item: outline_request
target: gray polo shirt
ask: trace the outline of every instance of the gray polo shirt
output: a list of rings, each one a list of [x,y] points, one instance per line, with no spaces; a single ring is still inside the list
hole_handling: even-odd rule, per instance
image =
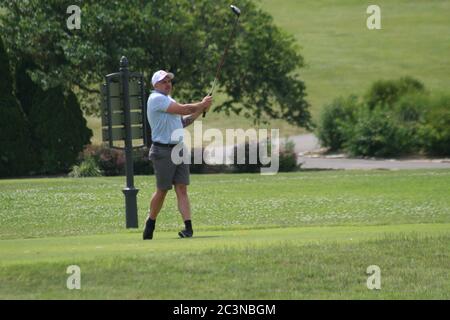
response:
[[[178,144],[180,141],[171,141],[171,137],[173,132],[178,129],[183,129],[183,126],[180,115],[172,114],[168,113],[167,110],[170,104],[175,101],[173,98],[156,90],[151,92],[147,104],[147,115],[152,132],[152,140],[160,143],[169,144]],[[184,139],[181,136],[181,141]]]

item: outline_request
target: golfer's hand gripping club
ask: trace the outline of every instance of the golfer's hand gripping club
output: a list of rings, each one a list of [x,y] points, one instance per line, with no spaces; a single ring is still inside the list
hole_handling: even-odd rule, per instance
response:
[[[213,93],[215,85],[217,81],[215,80],[213,85],[207,96],[207,97],[211,97],[212,98]],[[203,117],[207,116],[206,115],[206,112],[209,111],[210,107],[211,106],[208,106],[203,113]]]
[[[203,98],[202,103],[203,108],[204,112],[204,113],[208,110],[209,110],[210,107],[212,103],[212,97],[209,95],[207,95],[207,96]]]

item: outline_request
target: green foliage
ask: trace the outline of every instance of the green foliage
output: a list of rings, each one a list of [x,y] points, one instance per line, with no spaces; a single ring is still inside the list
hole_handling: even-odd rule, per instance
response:
[[[30,125],[30,131],[33,142],[31,152],[35,153],[41,160],[35,163],[34,171],[40,173],[59,173],[67,171],[75,162],[78,154],[89,141],[93,133],[88,129],[75,94],[71,91],[65,93],[63,87],[57,87],[44,91],[31,79],[30,75],[38,67],[29,57],[25,57],[18,62],[15,73],[16,89],[16,94],[29,121]]]
[[[354,155],[383,157],[403,155],[420,152],[420,142],[418,134],[419,129],[422,124],[423,114],[427,107],[428,97],[424,85],[419,81],[410,77],[404,77],[397,80],[378,81],[373,84],[365,98],[364,104],[360,109],[353,128],[348,128],[346,138],[347,140],[345,144],[347,151]]]
[[[10,65],[8,56],[4,46],[2,38],[0,38],[0,69],[1,73],[0,75],[1,79],[0,84],[0,97],[5,97],[3,96],[11,95],[13,91],[12,83],[12,78],[10,69]]]
[[[149,150],[146,146],[145,148],[134,150],[133,155],[133,164],[134,174],[139,175],[149,175],[154,173],[152,162],[148,159]]]
[[[423,151],[423,142],[421,137],[422,127],[425,126],[428,120],[425,119],[425,115],[430,106],[430,97],[427,93],[420,92],[406,94],[398,99],[398,100],[393,107],[393,117],[397,126],[404,136],[404,141],[402,141],[401,146],[403,146],[403,153],[419,153]]]
[[[266,147],[258,143],[251,141],[253,142],[246,142],[244,146],[240,145],[234,145],[234,155],[232,168],[233,172],[238,173],[255,173],[260,172],[262,166],[261,160],[259,156],[259,152],[260,148]],[[244,149],[244,153],[242,155],[237,151],[242,148]],[[251,155],[255,155],[255,159],[252,158]],[[256,156],[254,153],[256,151]]]
[[[373,108],[378,105],[388,107],[392,105],[397,102],[400,97],[408,93],[422,92],[426,91],[424,85],[419,81],[410,77],[404,77],[397,80],[392,80],[378,81],[374,83],[367,94],[366,98],[366,102],[369,108]]]
[[[392,105],[392,111],[396,118],[396,120],[405,124],[414,126],[419,124],[424,121],[424,113],[429,106],[429,95],[421,92],[417,92],[406,94],[398,98],[398,101]]]
[[[395,98],[395,102],[388,104],[379,104],[371,108],[367,103],[359,108],[353,124],[345,129],[345,148],[351,155],[366,156],[385,157],[406,155],[420,152],[421,148],[421,143],[419,133],[421,127],[423,123],[423,115],[428,106],[429,97],[421,89],[417,92],[405,91],[406,93]]]
[[[341,97],[336,99],[330,104],[325,106],[320,114],[319,123],[317,130],[317,136],[321,141],[323,146],[330,148],[330,151],[336,151],[341,149],[345,140],[345,132],[346,128],[353,126],[355,122],[355,114],[358,107],[358,98],[355,96],[350,96],[346,99]]]
[[[42,96],[43,90],[34,82],[33,82],[29,74],[31,72],[37,68],[35,64],[28,58],[26,57],[19,61],[15,71],[15,77],[16,89],[15,94],[21,105],[26,115],[28,116],[33,105],[33,104],[37,102],[32,100]]]
[[[355,156],[369,156],[382,157],[424,153],[435,156],[446,156],[450,154],[449,142],[450,130],[450,99],[446,96],[432,96],[426,92],[425,87],[419,81],[408,77],[397,80],[381,81],[374,84],[361,103],[357,103],[357,98],[353,96],[346,98],[339,98],[323,108],[318,128],[318,136],[324,146],[333,151],[338,150],[343,150]]]
[[[450,95],[443,95],[441,96],[437,96],[430,100],[429,105],[424,115],[425,121],[424,125],[420,129],[421,142],[424,152],[429,155],[436,156],[450,156]]]
[[[16,99],[12,95],[0,97],[0,126],[1,130],[0,139],[0,177],[15,176],[23,176],[32,173],[38,163],[31,144],[31,137],[27,120]],[[1,78],[1,69],[0,76]]]
[[[195,164],[194,159],[195,152],[205,152],[205,149],[198,150],[192,149],[190,153],[191,157],[190,172],[194,174],[229,173],[259,173],[263,166],[259,157],[259,149],[255,149],[257,153],[257,164],[250,163],[250,144],[247,142],[244,147],[245,163],[237,164],[238,159],[237,146],[235,146],[234,157],[234,164],[229,165],[225,164],[207,164],[204,157],[201,164]],[[90,159],[94,159],[103,175],[108,176],[116,176],[125,174],[125,156],[123,150],[111,149],[106,146],[102,146],[88,145],[80,156],[79,161],[83,163]],[[279,172],[288,172],[298,170],[297,159],[297,155],[294,149],[295,146],[293,142],[287,142],[281,149],[279,155]],[[148,158],[148,148],[134,150],[133,155],[134,174],[139,175],[148,175],[155,174],[152,163]],[[76,174],[79,170],[80,166],[75,166],[72,171]],[[259,145],[254,148],[262,147]],[[270,156],[270,149],[268,153]]]
[[[0,129],[0,177],[11,176],[25,175],[29,174],[32,169],[36,164],[36,158],[32,148],[31,137],[27,120],[17,100],[13,95],[12,88],[12,80],[9,61],[6,51],[4,49],[2,40],[0,37]]]
[[[230,166],[231,171],[235,173],[259,173],[263,167],[270,167],[271,164],[267,165],[262,164],[260,156],[260,148],[262,148],[264,154],[267,148],[267,155],[270,156],[272,146],[270,145],[251,143],[246,142],[244,147],[245,153],[244,152],[245,158],[240,158],[237,151],[239,147],[235,146],[234,151],[234,156],[233,165]],[[295,151],[295,144],[291,141],[287,141],[280,147],[279,154],[279,163],[278,172],[289,172],[298,170],[300,167],[297,163],[297,155]],[[252,158],[250,156],[250,152],[253,147],[256,152],[256,157],[257,155],[256,163],[251,163]],[[230,172],[230,170],[224,169],[220,172]]]
[[[78,152],[82,151],[84,146],[89,143],[92,136],[92,131],[87,128],[87,122],[83,115],[77,98],[75,94],[70,90],[65,97],[65,105],[67,121],[70,125],[71,139],[68,139],[69,146],[78,153]]]
[[[365,156],[386,157],[407,154],[411,152],[413,139],[405,128],[398,124],[391,114],[384,111],[382,107],[376,107],[372,110],[366,108],[362,108],[358,111],[355,123],[353,127],[348,127],[345,133],[346,139],[344,145],[345,149],[352,155],[361,156]]]
[[[94,158],[100,169],[105,176],[112,176],[123,175],[125,172],[125,155],[122,150],[112,149],[104,145],[100,146],[92,145],[88,145],[83,152],[81,156],[82,160],[90,157]]]
[[[4,25],[4,32],[9,48],[18,60],[28,56],[38,67],[31,71],[33,81],[39,82],[44,89],[63,85],[70,89],[74,86],[79,88],[83,94],[83,108],[89,112],[98,112],[98,104],[86,104],[98,91],[94,90],[103,79],[104,75],[118,70],[118,63],[122,55],[127,56],[133,70],[144,72],[148,78],[157,69],[168,69],[176,74],[176,96],[182,101],[198,100],[208,91],[214,77],[215,68],[226,45],[235,17],[230,11],[228,1],[189,0],[121,1],[98,0],[76,1],[70,4],[78,4],[82,10],[81,30],[67,30],[67,2],[31,0],[27,1],[3,0],[3,5],[10,13],[2,18]],[[310,126],[309,106],[305,99],[305,85],[298,75],[299,68],[304,65],[293,37],[283,33],[274,24],[272,18],[249,0],[243,0],[238,3],[243,12],[236,38],[231,47],[221,77],[220,88],[228,99],[215,110],[220,112],[242,114],[257,121],[269,119],[283,119],[292,124],[306,127]]]
[[[62,87],[56,87],[43,92],[39,96],[33,97],[33,104],[29,116],[30,121],[37,143],[37,149],[39,150],[42,163],[41,172],[46,173],[55,173],[66,172],[76,161],[78,155],[83,149],[84,145],[88,144],[92,134],[91,130],[86,127],[86,122],[81,113],[76,97],[71,93],[67,96],[64,95]]]
[[[301,0],[257,0],[263,9],[270,13],[278,26],[294,35],[305,49],[302,53],[308,66],[302,70],[302,77],[306,80],[308,96],[314,120],[318,120],[318,116],[322,106],[329,103],[336,97],[364,93],[372,83],[380,79],[390,79],[410,74],[421,80],[432,91],[446,91],[450,86],[450,61],[448,57],[450,50],[450,42],[444,39],[450,28],[450,20],[447,15],[450,10],[450,1],[444,0],[429,1],[417,0],[408,0],[394,1],[384,0],[377,3],[382,9],[383,21],[383,31],[368,32],[364,24],[366,20],[365,10],[368,5],[364,6],[363,2],[355,0]],[[384,6],[389,11],[383,11]]]
[[[103,175],[96,161],[93,157],[88,157],[78,166],[76,165],[72,167],[72,171],[69,173],[69,177],[79,178],[82,177],[94,177]]]
[[[125,155],[123,150],[112,149],[105,145],[98,146],[90,144],[82,152],[79,157],[79,161],[82,163],[93,160],[98,167],[102,175],[107,176],[117,176],[125,174]],[[149,149],[145,147],[145,148],[133,150],[133,167],[135,175],[149,175],[154,173],[153,167],[151,162],[148,158]]]
[[[208,150],[205,148],[192,148],[190,152],[190,174],[198,174],[221,173],[227,173],[232,172],[233,168],[231,166],[224,164],[207,164],[205,161],[205,157],[202,156],[202,163],[195,163],[195,155],[198,154],[204,155],[205,151],[208,153]]]
[[[291,141],[287,141],[284,145],[279,154],[279,172],[290,172],[298,170],[300,167],[297,163],[297,154],[295,151],[295,143]]]

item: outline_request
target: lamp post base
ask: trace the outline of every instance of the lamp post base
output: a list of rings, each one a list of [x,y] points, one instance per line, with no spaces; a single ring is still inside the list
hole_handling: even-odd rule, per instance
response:
[[[126,228],[138,228],[137,202],[137,194],[139,191],[139,189],[131,188],[125,188],[122,190],[125,196],[126,212]]]

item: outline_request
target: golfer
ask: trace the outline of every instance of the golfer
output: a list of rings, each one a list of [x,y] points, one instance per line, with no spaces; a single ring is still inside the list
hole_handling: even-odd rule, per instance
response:
[[[189,238],[193,236],[190,204],[187,192],[187,187],[189,184],[189,164],[182,163],[178,165],[174,164],[171,158],[172,149],[179,143],[184,143],[181,141],[171,141],[172,133],[176,130],[187,126],[193,123],[203,112],[208,110],[212,102],[212,97],[206,96],[201,102],[188,104],[179,104],[170,96],[174,74],[161,70],[154,73],[152,77],[152,84],[154,89],[149,97],[147,105],[147,114],[152,133],[152,139],[153,143],[149,153],[149,159],[152,161],[156,178],[157,189],[151,198],[149,216],[146,221],[143,236],[144,240],[152,239],[155,227],[156,219],[162,207],[167,193],[174,186],[177,198],[178,208],[184,221],[185,228],[177,234],[182,238]]]

